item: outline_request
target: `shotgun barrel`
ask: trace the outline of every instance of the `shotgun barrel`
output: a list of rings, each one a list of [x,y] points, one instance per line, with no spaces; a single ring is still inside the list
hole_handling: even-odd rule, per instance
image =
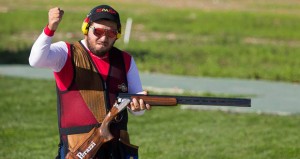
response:
[[[220,106],[226,106],[247,107],[251,107],[251,99],[243,98],[228,98],[212,97],[208,97],[188,96],[182,96],[162,95],[147,95],[135,94],[119,93],[117,97],[119,101],[120,100],[124,99],[128,99],[132,100],[134,98],[138,99],[136,100],[143,99],[145,103],[149,104],[152,106],[175,106],[179,104],[188,105],[199,105]]]

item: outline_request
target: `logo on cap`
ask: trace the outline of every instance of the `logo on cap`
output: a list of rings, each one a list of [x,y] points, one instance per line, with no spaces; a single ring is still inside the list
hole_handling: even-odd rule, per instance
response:
[[[99,8],[96,10],[97,13],[102,12],[106,12],[111,14],[115,14],[118,13],[114,10],[109,8]]]

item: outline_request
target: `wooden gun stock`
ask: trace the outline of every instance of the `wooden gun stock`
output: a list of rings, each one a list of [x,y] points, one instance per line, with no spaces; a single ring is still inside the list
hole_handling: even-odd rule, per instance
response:
[[[77,146],[73,149],[69,149],[69,151],[65,158],[68,159],[88,159],[93,158],[96,154],[97,152],[104,143],[109,141],[113,139],[113,137],[109,130],[109,125],[110,123],[118,114],[120,112],[130,103],[130,99],[125,99],[119,104],[117,104],[112,107],[110,111],[106,116],[101,124],[101,126],[97,128],[93,128],[89,133],[88,132],[89,136],[82,144]]]
[[[251,107],[251,101],[250,99],[242,98],[230,98],[210,97],[202,97],[184,96],[180,96],[160,95],[148,95],[132,94],[120,93],[118,96],[118,100],[126,99],[130,99],[131,100],[134,98],[138,99],[136,100],[143,99],[145,103],[149,104],[152,106],[175,106],[179,104],[192,105],[200,105],[221,106],[228,106],[247,107]]]

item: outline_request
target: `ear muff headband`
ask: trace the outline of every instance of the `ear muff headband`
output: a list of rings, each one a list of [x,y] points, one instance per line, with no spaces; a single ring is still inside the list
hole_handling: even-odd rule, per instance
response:
[[[83,34],[86,35],[88,34],[90,20],[89,17],[86,17],[83,22],[82,25],[81,29]],[[118,26],[118,31],[117,38],[118,40],[121,36],[121,26]]]

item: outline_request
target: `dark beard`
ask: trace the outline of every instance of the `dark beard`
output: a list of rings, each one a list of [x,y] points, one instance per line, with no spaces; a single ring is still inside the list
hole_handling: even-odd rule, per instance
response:
[[[99,57],[103,57],[113,46],[114,44],[113,42],[112,46],[108,47],[106,48],[108,49],[96,50],[95,47],[92,46],[89,41],[89,39],[88,37],[86,41],[88,49],[94,54]]]
[[[104,56],[109,50],[110,49],[100,50],[96,50],[94,47],[93,48],[87,40],[87,46],[92,53],[100,57]]]

